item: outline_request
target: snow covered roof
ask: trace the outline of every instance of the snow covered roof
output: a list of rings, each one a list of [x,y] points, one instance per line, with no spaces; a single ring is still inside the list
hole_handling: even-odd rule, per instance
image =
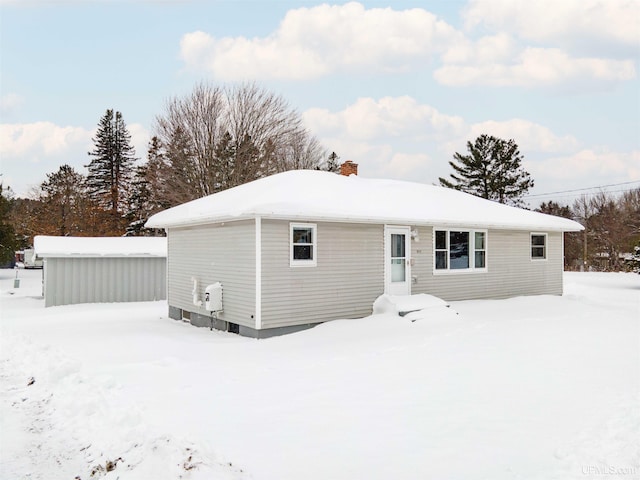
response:
[[[167,237],[73,237],[51,236],[35,236],[34,241],[35,256],[40,257],[127,257],[144,257],[148,256],[167,257]]]
[[[328,172],[307,170],[295,170],[274,175],[180,205],[156,214],[149,219],[145,226],[151,228],[162,228],[219,222],[259,217],[280,219],[421,225],[541,230],[548,231],[578,231],[584,228],[574,221],[505,205],[483,199],[455,190],[437,186],[396,180],[370,179],[352,175],[347,177]]]

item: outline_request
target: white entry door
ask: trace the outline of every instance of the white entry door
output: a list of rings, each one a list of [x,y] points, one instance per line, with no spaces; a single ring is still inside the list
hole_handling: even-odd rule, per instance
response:
[[[385,293],[393,295],[409,295],[411,292],[411,258],[410,227],[385,227]]]

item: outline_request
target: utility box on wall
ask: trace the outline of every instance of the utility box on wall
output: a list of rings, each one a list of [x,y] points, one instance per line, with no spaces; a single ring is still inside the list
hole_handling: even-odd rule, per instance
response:
[[[205,290],[205,309],[210,312],[223,312],[223,288],[221,282],[214,282],[216,283],[207,286]]]

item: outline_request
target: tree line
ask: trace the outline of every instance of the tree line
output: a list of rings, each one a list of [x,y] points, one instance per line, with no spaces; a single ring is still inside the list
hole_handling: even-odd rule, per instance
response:
[[[0,229],[2,254],[5,259],[10,258],[14,250],[30,245],[34,235],[82,236],[162,235],[143,228],[145,222],[153,214],[170,207],[276,173],[294,169],[319,169],[337,171],[337,154],[328,155],[320,143],[303,125],[301,116],[280,96],[252,84],[244,84],[227,88],[201,83],[187,96],[171,98],[166,104],[163,113],[156,117],[145,160],[141,164],[131,143],[131,136],[121,112],[108,109],[99,121],[88,163],[86,175],[67,164],[46,175],[46,179],[26,198],[16,198],[0,183],[2,218]]]
[[[638,270],[640,266],[640,188],[627,190],[617,197],[603,191],[593,195],[584,195],[576,199],[572,205],[561,205],[553,201],[543,202],[536,211],[572,219],[582,224],[586,228],[581,232],[565,232],[565,270],[586,270],[605,271]]]
[[[249,83],[225,88],[203,83],[198,85],[186,96],[169,98],[162,113],[155,118],[153,131],[144,162],[139,163],[122,113],[108,108],[99,121],[85,175],[66,163],[50,174],[27,198],[16,198],[0,184],[0,252],[3,262],[12,257],[14,250],[30,246],[34,235],[80,236],[160,235],[164,232],[144,229],[144,224],[151,215],[176,205],[277,173],[294,169],[320,169],[335,172],[339,170],[339,158],[334,151],[329,156],[319,142],[303,125],[301,116],[280,96]],[[586,227],[583,233],[565,233],[565,267],[569,269],[622,269],[627,263],[622,256],[640,246],[640,189],[634,189],[616,198],[605,193],[577,199],[572,206],[550,202],[541,204],[537,211],[574,219]],[[440,185],[498,202],[523,207],[526,194],[535,182],[522,165],[523,157],[515,141],[482,135],[467,143],[467,154],[454,152],[449,178],[439,177]]]
[[[591,270],[612,271],[640,269],[640,187],[625,192],[618,197],[604,192],[589,196],[583,196],[574,201],[572,205],[564,205],[551,201],[542,203],[536,210],[540,212],[576,220],[586,228],[583,232],[565,232],[564,252],[565,270]],[[475,141],[467,143],[467,154],[455,153],[449,164],[453,171],[448,178],[439,178],[440,184],[445,187],[457,189],[483,198],[517,206],[523,206],[526,195],[535,182],[522,165],[523,157],[513,139],[506,140],[487,135],[480,135]]]

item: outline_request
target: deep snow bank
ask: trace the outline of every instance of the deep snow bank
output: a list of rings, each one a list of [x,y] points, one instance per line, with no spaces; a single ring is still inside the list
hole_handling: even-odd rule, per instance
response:
[[[640,276],[611,274],[566,274],[565,295],[458,302],[418,322],[388,312],[361,319],[334,321],[297,334],[259,341],[193,327],[166,318],[165,303],[66,306],[44,309],[39,294],[39,272],[22,272],[22,289],[11,289],[14,272],[0,271],[0,380],[1,478],[90,478],[92,470],[106,478],[137,479],[251,478],[255,480],[388,479],[568,479],[601,478],[614,472],[618,478],[634,478],[640,473],[638,392],[640,388]],[[97,469],[113,461],[117,466],[111,473]]]

